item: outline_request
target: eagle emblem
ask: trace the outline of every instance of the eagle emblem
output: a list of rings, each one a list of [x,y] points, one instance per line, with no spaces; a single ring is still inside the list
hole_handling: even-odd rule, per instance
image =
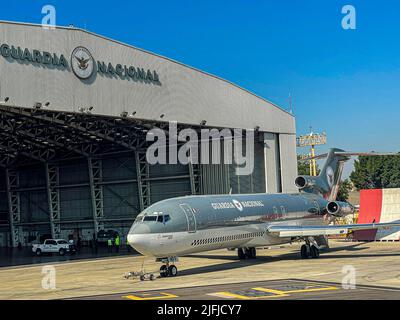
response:
[[[88,61],[89,63],[90,58],[86,59],[83,57],[80,58],[76,56],[75,57],[78,62],[78,67],[82,70],[86,70],[88,66]]]
[[[72,52],[71,57],[71,63],[72,69],[76,76],[81,79],[86,79],[90,78],[94,71],[94,60],[91,54],[87,48],[80,46],[75,48]]]

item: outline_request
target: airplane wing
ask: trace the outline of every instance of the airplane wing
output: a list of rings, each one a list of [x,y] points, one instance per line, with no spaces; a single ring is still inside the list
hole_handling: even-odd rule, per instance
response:
[[[306,226],[296,226],[274,225],[268,227],[267,232],[273,236],[282,237],[297,237],[308,236],[331,235],[335,235],[346,234],[351,231],[375,229],[397,227],[395,226],[400,226],[400,222],[392,222],[388,223],[381,223],[359,224],[337,225]]]

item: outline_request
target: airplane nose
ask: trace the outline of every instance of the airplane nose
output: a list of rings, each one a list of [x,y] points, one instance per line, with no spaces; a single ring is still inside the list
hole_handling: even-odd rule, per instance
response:
[[[150,233],[150,229],[148,225],[141,223],[136,223],[138,224],[133,224],[129,232],[129,234],[148,234]]]
[[[150,229],[148,226],[141,224],[137,224],[139,225],[133,225],[128,235],[128,243],[137,251],[143,254],[149,254],[150,238]]]

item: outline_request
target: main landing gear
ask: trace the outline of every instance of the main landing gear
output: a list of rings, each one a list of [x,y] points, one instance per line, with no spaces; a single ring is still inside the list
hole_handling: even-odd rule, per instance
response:
[[[163,277],[173,277],[177,276],[178,272],[178,270],[176,266],[172,263],[178,261],[178,259],[177,257],[173,257],[171,258],[167,258],[157,259],[157,261],[161,261],[163,264],[160,268],[160,276]]]
[[[238,257],[240,260],[249,259],[255,259],[256,257],[256,248],[252,247],[248,248],[238,248]]]
[[[165,264],[167,265],[162,265],[160,268],[160,276],[163,277],[173,277],[177,275],[178,273],[177,267],[174,265],[169,265]]]
[[[307,238],[306,241],[306,243],[301,246],[300,254],[302,259],[314,258],[318,258],[320,254],[320,250],[318,245],[314,239],[312,238]]]

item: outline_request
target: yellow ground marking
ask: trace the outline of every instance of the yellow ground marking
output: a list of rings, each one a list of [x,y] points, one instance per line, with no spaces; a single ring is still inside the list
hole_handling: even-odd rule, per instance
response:
[[[125,296],[123,297],[132,300],[154,300],[163,299],[174,298],[179,297],[176,295],[163,292],[158,292],[160,293],[154,293],[160,295],[160,296],[143,297],[132,295]],[[152,293],[144,293],[143,296],[148,296],[152,295]]]
[[[309,292],[313,292],[329,290],[336,290],[340,289],[337,287],[332,286],[328,287],[321,287],[317,288],[303,289],[287,291],[284,292],[286,293],[296,293]]]
[[[338,288],[333,286],[329,286],[331,287],[322,287],[306,289],[301,289],[285,291],[272,289],[264,288],[260,287],[254,288],[251,289],[255,290],[274,293],[278,295],[283,294],[299,293],[308,292],[313,292],[329,290],[338,290]]]
[[[217,293],[207,294],[210,295],[226,298],[235,298],[249,300],[260,299],[271,298],[287,296],[289,295],[285,294],[277,294],[261,296],[246,296],[237,294],[230,292],[215,292]],[[268,291],[264,291],[266,292],[273,293],[269,291]]]

